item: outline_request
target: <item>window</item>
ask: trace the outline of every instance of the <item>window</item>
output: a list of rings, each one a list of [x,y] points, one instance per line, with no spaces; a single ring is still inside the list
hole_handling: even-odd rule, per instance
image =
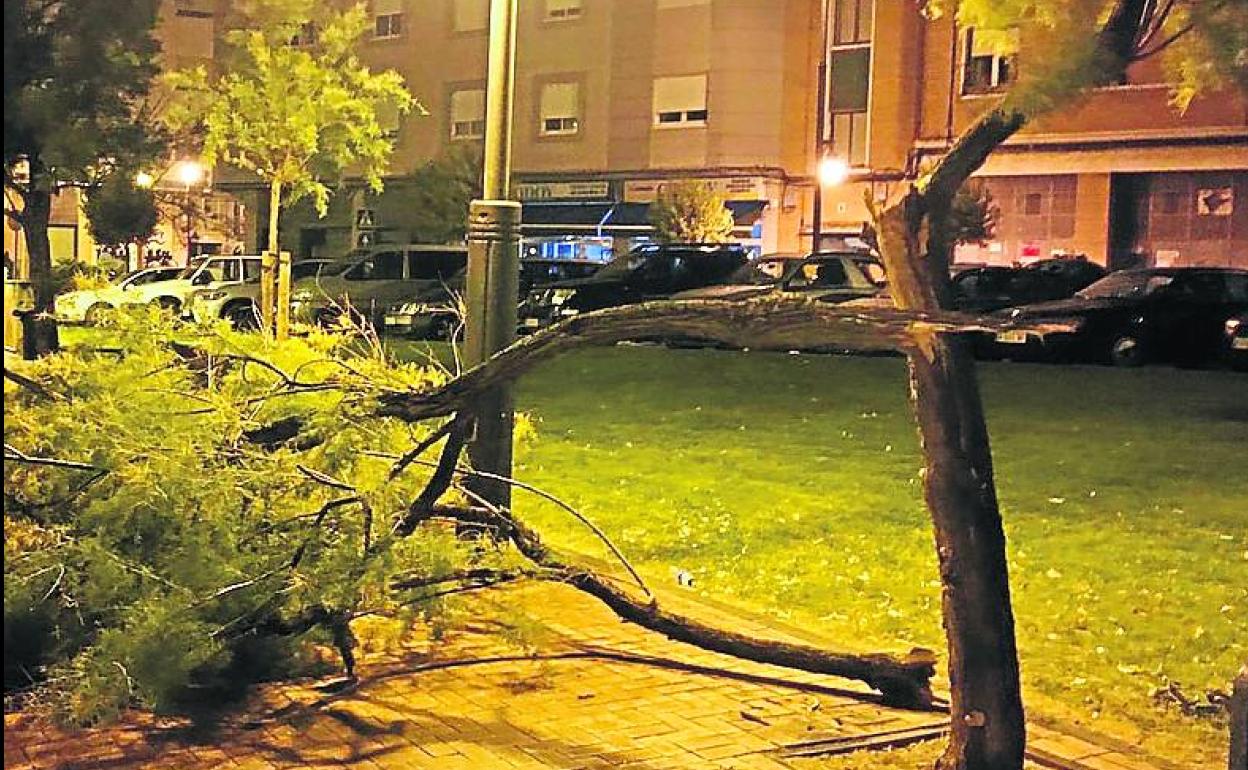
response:
[[[453,30],[457,32],[467,32],[483,30],[488,26],[488,0],[454,0],[453,17]]]
[[[399,37],[402,33],[403,25],[403,0],[373,0],[371,5],[374,19],[374,29],[373,33],[374,39],[386,39]]]
[[[985,93],[1000,90],[1016,79],[1015,67],[1018,48],[1018,37],[1017,30],[1002,31],[994,30],[978,30],[971,28],[966,30],[965,41],[965,55],[963,77],[963,94]]]
[[[873,0],[834,0],[830,22],[827,82],[827,140],[832,155],[845,161],[854,168],[867,166],[868,135],[867,131],[873,19]]]
[[[663,9],[690,6],[705,5],[709,5],[712,0],[657,0],[657,8],[661,10]]]
[[[567,135],[577,134],[579,127],[579,88],[577,83],[556,82],[543,85],[541,90],[540,107],[540,122],[539,133],[544,136]]]
[[[450,98],[450,114],[451,118],[450,133],[451,138],[458,140],[478,139],[483,138],[485,130],[485,91],[481,89],[466,89],[452,92]]]
[[[462,251],[420,251],[410,252],[407,256],[409,277],[413,280],[436,280],[443,281],[448,280],[467,267],[467,252]]]
[[[834,46],[853,44],[869,43],[872,39],[873,9],[874,0],[835,0],[834,17],[831,21],[833,25],[831,39]]]
[[[655,125],[671,127],[690,126],[704,126],[708,121],[707,98],[707,75],[698,75],[656,78],[654,82],[653,100]]]
[[[401,280],[403,276],[403,253],[396,251],[378,252],[362,261],[348,271],[344,276],[348,280]]]
[[[1036,216],[1042,214],[1044,195],[1038,192],[1033,192],[1025,194],[1023,202],[1023,214]]]
[[[260,260],[250,259],[248,260],[241,260],[242,268],[243,281],[247,283],[259,283],[262,271],[262,264]]]
[[[582,13],[582,0],[546,0],[546,20],[559,21],[579,18]]]

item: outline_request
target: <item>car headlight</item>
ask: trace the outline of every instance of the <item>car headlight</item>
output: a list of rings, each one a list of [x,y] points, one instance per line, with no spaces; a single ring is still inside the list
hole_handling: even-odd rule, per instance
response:
[[[214,301],[223,299],[227,296],[227,292],[220,290],[208,290],[197,293],[193,298],[199,299],[205,301]]]
[[[309,290],[300,290],[292,294],[292,301],[297,302],[308,302],[312,300],[314,294]]]
[[[575,289],[555,289],[551,291],[550,300],[551,304],[558,306],[564,304],[575,295]]]
[[[1238,318],[1231,318],[1226,321],[1225,326],[1225,331],[1228,336],[1235,336],[1242,326],[1242,320]]]

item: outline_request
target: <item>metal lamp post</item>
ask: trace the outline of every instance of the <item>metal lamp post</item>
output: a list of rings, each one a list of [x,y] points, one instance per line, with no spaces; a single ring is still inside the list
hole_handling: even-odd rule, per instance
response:
[[[816,120],[815,157],[817,170],[812,208],[812,252],[819,252],[822,239],[822,195],[824,183],[822,177],[822,167],[826,157],[826,145],[825,141],[827,106],[829,0],[821,0],[819,13],[820,41],[819,64],[817,70],[816,107],[817,111]]]
[[[516,331],[521,205],[509,199],[517,0],[491,0],[490,9],[486,123],[483,165],[483,196],[470,203],[468,225],[468,266],[465,299],[467,321],[463,357],[468,366],[479,364],[514,341]],[[512,463],[513,398],[509,387],[503,386],[482,395],[474,405],[476,432],[468,448],[474,469],[510,479]],[[510,485],[495,479],[475,478],[471,489],[496,506],[510,507]]]
[[[179,162],[176,172],[177,179],[184,184],[185,190],[184,212],[186,217],[186,226],[185,233],[187,248],[187,265],[193,257],[193,241],[194,233],[193,226],[192,187],[202,180],[204,173],[204,167],[196,160],[184,160]]]

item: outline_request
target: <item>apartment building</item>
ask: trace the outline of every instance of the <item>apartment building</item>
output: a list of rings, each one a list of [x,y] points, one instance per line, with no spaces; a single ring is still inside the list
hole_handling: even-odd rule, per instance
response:
[[[815,167],[821,154],[841,157],[853,168],[853,182],[823,189],[822,234],[859,234],[867,218],[864,195],[882,199],[897,191],[898,177],[931,161],[1014,81],[1026,63],[1009,53],[1010,41],[956,26],[950,18],[924,20],[911,0],[828,0],[825,20],[822,0],[520,0],[514,124],[514,195],[524,202],[524,231],[529,254],[598,258],[650,236],[646,210],[663,184],[680,179],[708,180],[723,192],[735,217],[737,237],[762,252],[802,250],[811,247]],[[999,226],[994,241],[960,247],[958,258],[968,262],[1012,263],[1074,252],[1108,264],[1244,264],[1248,257],[1248,98],[1235,93],[1207,94],[1180,113],[1170,107],[1157,62],[1152,59],[1135,66],[1124,83],[1097,92],[1034,123],[997,151],[979,175],[997,205]],[[433,157],[481,143],[484,125],[488,0],[371,0],[372,26],[361,55],[372,67],[396,69],[428,111],[396,122],[397,145],[389,186],[399,190],[410,173]],[[374,199],[359,193],[339,195],[325,220],[293,212],[284,222],[284,239],[304,255],[341,253],[362,238],[404,239],[406,211],[398,194]],[[819,66],[825,37],[828,45],[822,141],[817,136]],[[262,211],[248,238],[259,242]],[[221,186],[242,191],[223,173]],[[256,195],[250,208],[262,210],[264,199]]]
[[[1156,56],[1133,65],[1124,83],[1099,90],[1034,122],[994,153],[979,174],[1000,212],[995,240],[959,248],[960,261],[1006,264],[1074,253],[1108,265],[1220,264],[1248,267],[1248,95],[1228,92],[1204,95],[1182,112],[1172,109]],[[1018,41],[957,27],[950,18],[927,22],[906,0],[830,0],[827,152],[846,159],[867,181],[824,190],[824,231],[855,231],[866,217],[863,194],[882,198],[891,193],[896,172],[916,169],[940,155],[983,111],[995,105],[1028,62],[1011,53]]]

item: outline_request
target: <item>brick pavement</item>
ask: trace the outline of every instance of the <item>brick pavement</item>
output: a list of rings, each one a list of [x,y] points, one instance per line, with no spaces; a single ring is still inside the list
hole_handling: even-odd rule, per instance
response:
[[[478,596],[488,610],[435,646],[422,641],[401,652],[363,656],[358,685],[336,694],[307,681],[266,686],[212,729],[132,713],[119,725],[68,736],[26,715],[5,715],[4,767],[13,770],[107,770],[129,768],[245,768],[249,770],[344,767],[372,770],[396,768],[511,770],[519,768],[783,770],[793,767],[795,750],[898,734],[930,734],[944,722],[943,714],[883,708],[864,685],[741,661],[676,643],[619,620],[600,604],[565,585],[513,587]],[[1055,733],[1041,731],[1036,741],[1047,766],[1078,759],[1077,770],[1152,770],[1125,755]],[[497,620],[519,604],[544,623],[529,652],[505,644]],[[698,605],[698,616],[742,631],[792,639],[793,635],[723,609]]]

